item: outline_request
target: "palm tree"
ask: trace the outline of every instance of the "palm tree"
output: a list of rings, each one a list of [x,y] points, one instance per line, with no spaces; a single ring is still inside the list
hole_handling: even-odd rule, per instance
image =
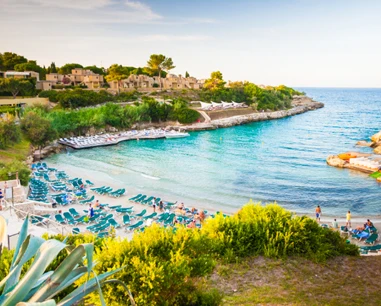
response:
[[[160,89],[162,89],[161,78],[161,71],[168,71],[176,67],[173,64],[172,58],[167,57],[161,54],[152,54],[149,59],[147,63],[148,69],[151,73],[155,73],[157,70],[159,77]]]

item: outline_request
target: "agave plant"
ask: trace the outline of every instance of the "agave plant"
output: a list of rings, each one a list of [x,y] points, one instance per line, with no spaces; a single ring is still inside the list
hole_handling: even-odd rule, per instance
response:
[[[106,305],[102,294],[101,287],[104,284],[113,282],[122,285],[126,290],[132,305],[135,305],[132,295],[126,285],[122,282],[115,279],[107,280],[107,278],[121,270],[122,268],[102,274],[97,276],[93,271],[93,254],[94,248],[93,244],[82,244],[74,248],[67,246],[66,243],[54,239],[48,240],[28,235],[28,216],[22,226],[9,273],[4,279],[0,281],[0,290],[3,289],[0,298],[0,306],[29,305],[49,306],[53,305],[64,306],[72,305],[81,300],[88,294],[96,290],[99,292],[100,300],[102,305]],[[87,281],[62,299],[56,304],[54,297],[72,284],[81,277],[87,275]],[[68,255],[57,268],[55,271],[44,271],[64,247],[68,250]],[[0,253],[1,255],[2,246],[6,233],[6,223],[3,217],[0,216]],[[20,276],[23,265],[34,257],[33,262],[29,269],[20,280]],[[91,273],[95,276],[90,278]]]

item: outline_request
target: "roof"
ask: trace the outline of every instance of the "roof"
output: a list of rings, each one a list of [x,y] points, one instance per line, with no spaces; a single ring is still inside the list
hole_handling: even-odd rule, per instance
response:
[[[5,73],[5,74],[18,75],[28,75],[32,73],[37,73],[33,71],[17,72],[19,71],[8,71],[6,72]]]

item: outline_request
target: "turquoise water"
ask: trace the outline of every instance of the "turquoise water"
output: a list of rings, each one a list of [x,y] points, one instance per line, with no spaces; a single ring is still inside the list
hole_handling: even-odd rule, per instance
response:
[[[344,215],[348,209],[359,215],[381,215],[381,186],[374,180],[361,173],[329,167],[325,163],[326,156],[354,149],[356,141],[367,139],[373,134],[381,130],[381,89],[330,89],[302,88],[305,92],[316,100],[325,103],[325,108],[292,117],[217,130],[191,133],[191,137],[180,139],[125,142],[113,147],[105,147],[59,154],[49,158],[48,162],[61,165],[66,164],[86,170],[95,170],[101,175],[108,174],[134,192],[151,192],[166,199],[184,201],[186,205],[201,205],[208,209],[220,209],[226,211],[234,211],[250,200],[266,202],[276,201],[286,208],[299,212],[313,212],[316,205],[321,205],[324,213],[334,215]],[[362,148],[365,153],[369,148]]]

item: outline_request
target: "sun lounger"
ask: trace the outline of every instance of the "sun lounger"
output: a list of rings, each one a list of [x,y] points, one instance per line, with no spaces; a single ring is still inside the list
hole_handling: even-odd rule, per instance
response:
[[[33,216],[33,214],[30,219],[32,224],[35,225],[46,225],[46,224],[48,221],[50,217],[50,215],[37,216]]]
[[[157,212],[155,212],[151,214],[143,217],[144,220],[151,219],[152,219],[157,216]]]
[[[72,230],[72,234],[79,234],[80,233],[80,229],[78,228],[73,228]]]
[[[126,230],[127,231],[131,231],[136,229],[142,226],[144,223],[143,221],[138,221],[138,222],[132,225],[127,227]]]
[[[66,222],[62,216],[61,214],[56,214],[55,217],[56,222],[60,223],[61,224],[65,224]]]
[[[86,179],[86,184],[90,186],[94,186],[94,185],[91,181],[87,180]]]
[[[91,198],[79,201],[80,204],[86,204],[92,202],[95,198],[95,196],[92,196]]]
[[[366,239],[365,243],[368,244],[374,244],[378,239],[378,234],[374,233],[370,235],[369,238]]]
[[[164,225],[173,225],[174,219],[176,215],[173,213],[171,214],[170,214],[168,218],[164,221]]]
[[[77,222],[72,215],[68,212],[64,212],[63,214],[65,218],[66,219],[68,224],[73,225],[77,224]]]
[[[142,217],[146,214],[147,210],[145,209],[143,209],[140,213],[136,214],[135,215],[134,217],[138,218]]]
[[[114,210],[122,207],[120,206],[122,205],[116,205],[114,206],[109,206],[109,209]]]
[[[120,226],[120,224],[119,223],[114,220],[116,219],[111,218],[109,220],[108,218],[108,223],[115,228],[119,228]]]
[[[128,213],[128,214],[132,213],[133,209],[133,207],[128,207],[130,208],[118,208],[116,209],[116,213],[120,214],[124,214]]]
[[[146,195],[142,195],[139,199],[135,200],[135,202],[140,203],[146,199],[148,197]]]
[[[138,199],[143,195],[141,194],[139,194],[129,199],[129,201],[134,201]]]
[[[76,210],[75,208],[70,208],[69,211],[74,218],[76,218],[80,217],[80,215]]]
[[[169,217],[169,213],[164,213],[160,214],[157,218],[158,223],[159,222],[163,222],[165,220]]]
[[[124,215],[123,217],[123,221],[124,225],[129,225],[131,222],[130,216],[128,215]]]
[[[109,232],[101,232],[97,234],[97,238],[104,238],[108,236],[109,234]]]
[[[150,197],[142,201],[140,201],[140,203],[146,205],[144,204],[149,204],[153,199],[155,197],[151,196]]]

